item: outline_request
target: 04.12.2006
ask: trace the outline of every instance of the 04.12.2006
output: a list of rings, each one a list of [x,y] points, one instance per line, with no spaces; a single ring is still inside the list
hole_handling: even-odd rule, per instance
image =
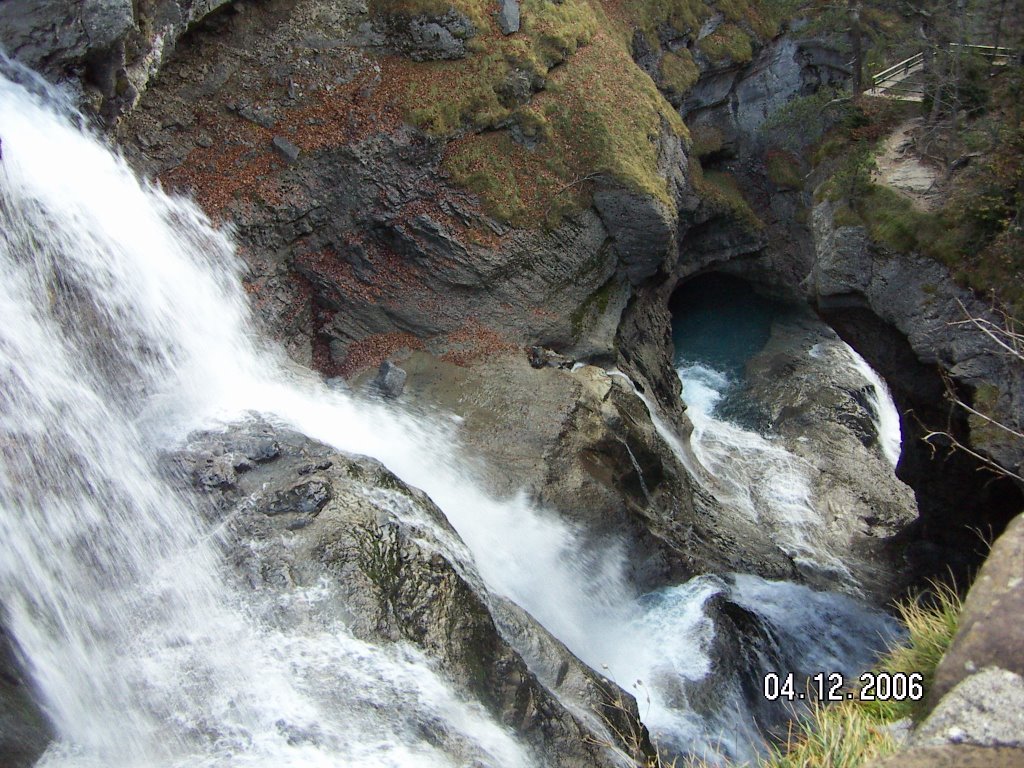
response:
[[[794,673],[779,674],[771,672],[764,675],[763,694],[768,701],[794,701],[813,700],[831,702],[847,700],[872,701],[920,701],[924,694],[922,673],[911,673],[865,672],[857,678],[859,685],[848,688],[844,675],[838,672],[825,673],[820,672],[806,678],[803,690],[798,689]]]

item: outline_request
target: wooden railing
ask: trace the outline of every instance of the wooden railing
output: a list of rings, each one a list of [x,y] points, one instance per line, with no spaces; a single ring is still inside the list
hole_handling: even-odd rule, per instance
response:
[[[924,95],[923,85],[919,83],[904,83],[908,78],[924,69],[925,55],[922,51],[875,74],[871,77],[872,87],[869,94],[917,100]],[[979,55],[989,59],[993,65],[1004,66],[1013,61],[1018,53],[1013,49],[997,46],[951,43],[948,48],[952,52],[964,52]]]

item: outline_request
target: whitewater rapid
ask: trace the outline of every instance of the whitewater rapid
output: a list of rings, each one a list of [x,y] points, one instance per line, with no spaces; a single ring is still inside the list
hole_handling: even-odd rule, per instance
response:
[[[244,268],[228,235],[215,229],[195,205],[136,178],[125,162],[82,126],[83,120],[44,83],[8,62],[0,79],[0,249],[5,277],[0,287],[0,449],[5,469],[0,487],[0,579],[8,622],[57,738],[39,764],[48,768],[367,766],[527,766],[544,763],[477,703],[461,699],[421,653],[406,644],[380,646],[357,640],[340,622],[316,628],[269,621],[226,573],[217,537],[206,527],[193,499],[161,478],[159,454],[197,429],[216,428],[257,412],[338,449],[377,457],[405,481],[426,491],[454,525],[488,589],[521,605],[588,664],[627,686],[642,680],[645,721],[669,743],[700,753],[750,754],[748,728],[733,741],[690,710],[678,682],[707,676],[713,628],[702,607],[715,594],[759,590],[761,607],[787,604],[796,585],[700,578],[647,596],[638,595],[625,577],[622,551],[613,540],[596,550],[581,551],[579,531],[521,497],[496,499],[481,490],[450,426],[331,390],[258,334],[240,280]],[[290,597],[306,606],[333,599],[329,584]],[[424,736],[424,722],[447,725],[442,743]],[[864,610],[849,606],[849,622],[870,621]],[[814,616],[801,616],[809,637],[815,634]]]

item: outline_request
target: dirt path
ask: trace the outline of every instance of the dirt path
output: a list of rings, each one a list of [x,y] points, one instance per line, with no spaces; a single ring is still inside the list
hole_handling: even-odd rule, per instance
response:
[[[916,209],[923,211],[933,211],[940,207],[943,200],[940,170],[927,162],[914,152],[912,137],[913,131],[922,123],[922,118],[913,118],[902,123],[882,142],[880,154],[876,158],[877,170],[874,175],[874,181],[892,188],[910,200]]]

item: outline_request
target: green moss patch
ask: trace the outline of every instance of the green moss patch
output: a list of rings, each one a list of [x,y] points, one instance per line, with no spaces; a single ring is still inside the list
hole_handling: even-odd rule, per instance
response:
[[[684,48],[676,52],[667,52],[663,57],[660,63],[660,73],[663,87],[672,95],[679,96],[685,95],[699,79],[700,71],[689,50]]]
[[[711,62],[716,64],[729,62],[740,64],[750,62],[753,56],[752,38],[742,29],[734,23],[724,23],[713,33],[697,42],[698,46]]]
[[[779,189],[800,190],[803,186],[803,175],[800,163],[797,157],[790,153],[771,149],[766,156],[766,172],[770,181]]]
[[[663,127],[683,137],[687,132],[680,118],[617,41],[600,32],[590,42],[548,76],[547,87],[516,112],[515,119],[522,131],[537,139],[532,148],[514,140],[509,132],[472,134],[451,144],[443,165],[455,181],[480,195],[489,214],[519,226],[555,223],[560,216],[588,204],[590,191],[597,178],[607,178],[668,203],[669,197],[665,179],[658,172],[658,143]]]
[[[715,171],[696,172],[692,175],[694,186],[709,207],[718,214],[731,216],[751,232],[759,232],[766,227],[747,202],[734,178],[729,174]],[[693,168],[697,169],[697,164],[693,163]]]
[[[419,64],[402,66],[400,76],[405,85],[403,106],[410,122],[436,136],[449,136],[467,128],[480,130],[497,128],[512,123],[520,116],[516,112],[533,90],[543,87],[545,77],[550,69],[562,63],[590,41],[599,27],[597,18],[585,0],[565,0],[560,4],[539,0],[525,0],[522,4],[522,32],[506,37],[497,32],[492,19],[486,18],[481,36],[471,41],[469,48],[477,50],[461,60],[425,62]]]

